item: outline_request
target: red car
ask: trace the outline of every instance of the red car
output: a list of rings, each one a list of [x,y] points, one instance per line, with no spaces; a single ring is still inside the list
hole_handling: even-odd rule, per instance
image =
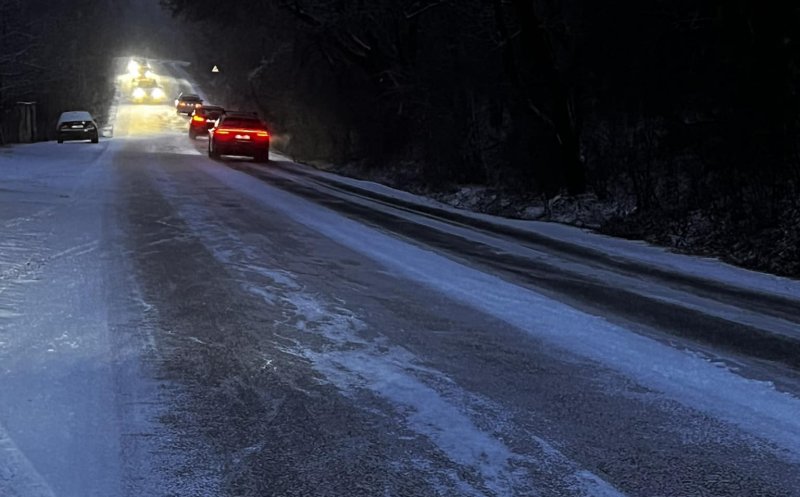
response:
[[[189,139],[195,139],[200,135],[207,135],[209,130],[213,127],[217,119],[224,113],[224,109],[218,106],[204,105],[203,106],[195,109],[189,122]]]
[[[209,131],[208,156],[215,159],[219,158],[223,155],[239,155],[252,157],[258,162],[269,162],[270,136],[266,124],[254,114],[236,113],[224,113]]]

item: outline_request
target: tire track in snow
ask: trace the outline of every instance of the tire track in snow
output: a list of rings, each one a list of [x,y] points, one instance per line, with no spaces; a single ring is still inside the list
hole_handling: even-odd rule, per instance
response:
[[[166,175],[156,173],[158,185],[196,236],[220,262],[237,274],[237,280],[245,290],[287,310],[286,321],[293,322],[299,331],[323,337],[328,343],[316,351],[295,337],[288,339],[297,344],[284,351],[308,360],[327,382],[358,404],[358,396],[367,391],[390,402],[395,408],[395,414],[408,430],[429,441],[461,470],[438,475],[444,480],[428,482],[446,493],[456,487],[462,496],[509,495],[530,496],[539,495],[527,467],[544,467],[561,478],[561,486],[575,494],[609,497],[623,495],[596,475],[580,467],[541,438],[528,433],[523,434],[537,441],[538,451],[534,454],[516,454],[502,440],[505,431],[520,436],[517,429],[498,422],[503,410],[488,400],[464,391],[450,379],[438,371],[422,366],[419,359],[405,348],[391,344],[382,337],[367,339],[361,337],[367,325],[349,310],[310,293],[288,271],[265,267],[254,250],[205,207],[212,201],[194,195],[190,201],[180,196]],[[425,471],[435,465],[420,453],[411,457],[416,469]],[[486,431],[478,426],[498,426],[497,431]]]

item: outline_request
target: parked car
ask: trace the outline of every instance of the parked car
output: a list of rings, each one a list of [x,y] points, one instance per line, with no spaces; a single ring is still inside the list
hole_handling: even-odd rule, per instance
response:
[[[225,155],[239,155],[252,157],[258,162],[269,162],[270,136],[266,124],[255,115],[248,113],[226,113],[222,114],[215,124],[209,131],[208,156],[215,159]]]
[[[180,93],[175,101],[176,111],[177,114],[184,114],[191,115],[197,107],[203,106],[203,100],[198,95],[189,93]]]
[[[189,122],[189,139],[195,139],[199,135],[207,135],[209,130],[215,125],[215,123],[224,112],[223,108],[219,106],[203,105],[201,107],[197,107],[192,114],[192,118]]]
[[[134,103],[150,103],[155,104],[164,102],[166,98],[166,94],[162,88],[158,85],[154,79],[145,78],[135,85],[132,91],[131,98]]]
[[[68,111],[61,114],[57,123],[57,142],[60,144],[65,141],[74,140],[89,140],[93,143],[99,143],[99,136],[98,127],[96,122],[89,112],[85,111]]]

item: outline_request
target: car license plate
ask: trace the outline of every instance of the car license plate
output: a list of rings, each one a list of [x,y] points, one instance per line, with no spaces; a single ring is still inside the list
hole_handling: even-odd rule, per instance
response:
[[[235,135],[235,138],[239,140],[250,140],[250,136],[248,135],[237,135],[239,134]]]

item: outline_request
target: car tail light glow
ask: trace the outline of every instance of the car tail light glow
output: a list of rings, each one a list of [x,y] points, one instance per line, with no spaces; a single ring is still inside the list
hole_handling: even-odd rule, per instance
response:
[[[196,115],[192,117],[193,121],[202,122],[206,121],[206,119],[205,118],[201,116]]]
[[[230,132],[241,133],[245,133],[256,134],[260,136],[270,136],[266,130],[260,129],[238,128],[220,128]]]

